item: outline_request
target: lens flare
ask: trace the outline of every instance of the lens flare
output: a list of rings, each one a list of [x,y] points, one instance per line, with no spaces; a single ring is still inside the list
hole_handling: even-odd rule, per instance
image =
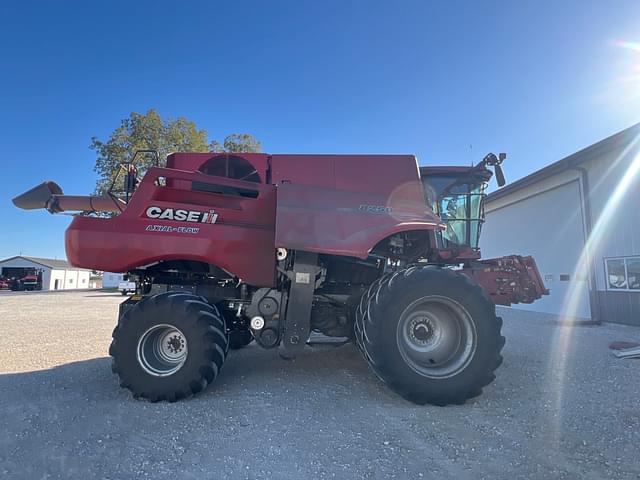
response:
[[[640,64],[635,63],[635,60],[630,59],[626,66],[627,73],[622,75],[617,78],[617,83],[621,84],[628,83],[638,84],[640,81]],[[615,40],[612,45],[637,52],[640,52],[640,43],[619,40]]]
[[[615,51],[607,62],[600,70],[607,79],[602,85],[600,90],[594,97],[597,102],[603,104],[602,106],[608,109],[612,108],[621,109],[620,113],[626,115],[637,110],[640,100],[640,65],[639,61],[640,43],[623,40],[611,40],[608,45]]]
[[[582,279],[591,283],[590,272],[594,266],[592,261],[594,252],[598,251],[606,235],[610,233],[610,227],[620,209],[626,195],[635,180],[640,178],[640,153],[636,153],[635,156],[601,211],[581,252],[572,277],[573,281],[569,283],[569,288],[564,300],[562,311],[562,317],[569,320],[574,319],[578,316],[579,308],[584,292],[584,282],[576,280]],[[562,411],[564,394],[564,386],[567,381],[567,364],[572,346],[571,337],[574,330],[571,326],[564,325],[557,328],[553,341],[553,346],[549,362],[549,377],[550,381],[549,390],[553,397],[553,411],[549,412],[553,420],[553,438],[558,447],[561,436]],[[594,185],[595,189],[605,177],[612,175],[616,167],[629,156],[640,143],[640,137],[636,137],[630,143],[615,159],[600,180]],[[596,285],[591,285],[592,289],[596,290]],[[591,315],[599,313],[593,311]]]
[[[617,46],[617,47],[629,49],[637,51],[640,51],[640,43],[620,40],[615,40],[614,42],[613,40],[613,45]]]

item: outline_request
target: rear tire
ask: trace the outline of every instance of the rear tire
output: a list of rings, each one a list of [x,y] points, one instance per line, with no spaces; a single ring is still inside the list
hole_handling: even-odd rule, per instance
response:
[[[112,369],[120,378],[120,385],[130,390],[136,398],[143,397],[153,402],[165,400],[171,402],[188,397],[201,391],[217,377],[226,357],[229,343],[224,319],[215,307],[205,301],[202,297],[178,292],[168,292],[143,299],[122,315],[114,332],[109,352],[112,357]]]
[[[364,294],[356,314],[355,332],[357,344],[376,375],[403,397],[417,404],[431,403],[435,405],[460,404],[481,394],[482,388],[494,380],[494,370],[503,362],[500,353],[505,341],[500,332],[503,321],[495,315],[495,306],[482,288],[467,277],[451,270],[429,267],[410,267],[381,278]]]

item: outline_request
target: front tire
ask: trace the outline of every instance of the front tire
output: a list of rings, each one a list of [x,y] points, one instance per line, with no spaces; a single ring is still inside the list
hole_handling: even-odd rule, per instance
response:
[[[467,277],[453,271],[429,266],[408,268],[384,277],[365,293],[356,315],[356,341],[374,372],[395,391],[408,400],[420,404],[430,403],[435,405],[460,404],[480,394],[483,388],[495,379],[493,371],[503,362],[500,352],[505,342],[500,332],[502,321],[495,313],[495,306],[482,289]]]
[[[226,358],[229,343],[224,319],[215,307],[206,302],[202,297],[178,292],[168,292],[146,298],[136,304],[122,315],[114,332],[109,352],[112,357],[112,369],[120,378],[120,385],[130,390],[135,398],[143,397],[153,402],[166,400],[171,402],[188,397],[201,391],[216,378]]]

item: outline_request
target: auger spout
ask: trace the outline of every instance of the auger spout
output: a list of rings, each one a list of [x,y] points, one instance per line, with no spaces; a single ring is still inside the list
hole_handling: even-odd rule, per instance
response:
[[[59,213],[67,211],[88,212],[120,212],[127,206],[124,202],[112,196],[87,196],[65,195],[59,185],[52,181],[46,181],[41,184],[16,197],[12,201],[16,207],[27,210],[38,209],[45,209],[51,213]]]

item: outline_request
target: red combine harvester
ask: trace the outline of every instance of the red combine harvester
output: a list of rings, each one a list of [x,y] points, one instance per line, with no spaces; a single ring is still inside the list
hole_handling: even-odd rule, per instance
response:
[[[177,153],[167,157],[166,168],[153,166],[139,179],[134,160],[122,166],[106,196],[66,196],[54,182],[46,182],[14,199],[15,206],[26,209],[45,208],[50,212],[77,211],[66,233],[67,257],[74,266],[113,272],[127,272],[137,283],[136,295],[122,303],[110,350],[114,371],[135,397],[173,401],[198,393],[216,378],[230,349],[239,348],[255,340],[262,348],[278,348],[282,357],[293,358],[305,347],[312,331],[355,341],[376,375],[406,399],[417,403],[458,404],[477,395],[493,380],[504,342],[494,304],[530,303],[547,293],[532,257],[514,256],[481,261],[478,243],[483,217],[483,191],[495,168],[498,184],[505,184],[500,165],[506,156],[490,154],[474,167],[419,167],[414,155],[310,155]]]

